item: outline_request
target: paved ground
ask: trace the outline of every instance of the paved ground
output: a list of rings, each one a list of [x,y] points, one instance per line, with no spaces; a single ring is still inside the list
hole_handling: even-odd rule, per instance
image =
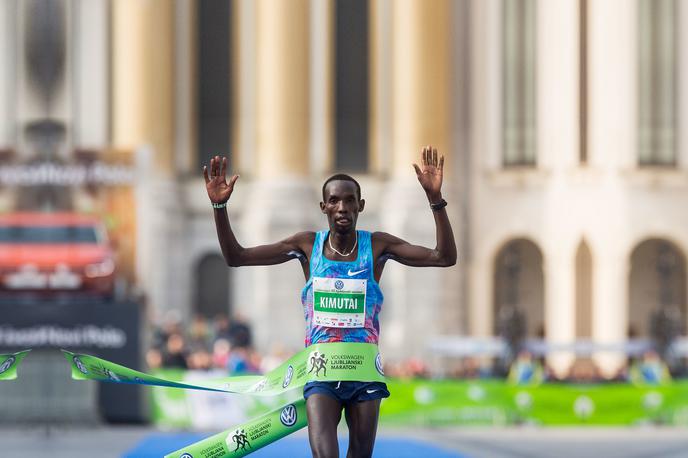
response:
[[[688,429],[645,428],[543,429],[525,427],[513,428],[382,429],[374,457],[379,458],[396,458],[412,456],[454,458],[565,458],[572,457],[617,458],[673,458],[688,457]],[[184,443],[211,434],[162,432],[151,428],[139,427],[98,427],[91,428],[55,428],[17,427],[0,429],[1,456],[13,457],[92,458],[142,458],[155,455],[155,447],[167,447],[176,443]],[[300,431],[272,451],[267,448],[255,454],[256,458],[289,457],[308,457],[306,431]]]

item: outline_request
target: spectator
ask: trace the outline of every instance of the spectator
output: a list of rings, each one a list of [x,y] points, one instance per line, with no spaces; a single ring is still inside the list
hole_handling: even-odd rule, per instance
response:
[[[230,335],[230,322],[228,317],[224,314],[217,314],[214,320],[214,327],[215,339],[225,339],[229,342],[231,342]]]
[[[195,347],[187,357],[187,365],[190,370],[210,370],[212,363],[212,358],[209,352],[205,348],[201,347]]]
[[[530,352],[526,351],[521,351],[512,365],[510,369],[508,378],[511,383],[519,385],[535,385],[541,383],[543,379],[543,371],[541,366],[538,362],[534,360]]]
[[[230,355],[231,347],[227,339],[223,338],[218,338],[213,345],[212,362],[212,366],[216,368],[220,368],[224,369],[227,368]]]
[[[658,385],[667,383],[671,381],[671,377],[668,369],[666,365],[661,359],[656,351],[650,350],[644,353],[642,359],[634,365],[631,370],[631,379],[635,384],[644,385]]]
[[[146,363],[149,369],[157,369],[161,367],[163,358],[161,353],[159,349],[155,348],[150,348],[146,354]]]
[[[250,347],[252,343],[252,339],[250,327],[242,317],[236,316],[229,324],[229,336],[230,344],[235,348],[239,347],[240,348]]]
[[[181,333],[176,332],[169,335],[167,339],[165,352],[163,356],[163,367],[170,368],[179,368],[186,369],[187,367],[185,351],[185,342]]]
[[[206,318],[200,314],[196,314],[193,319],[189,331],[189,345],[201,347],[208,349],[213,339],[212,333],[210,327]]]

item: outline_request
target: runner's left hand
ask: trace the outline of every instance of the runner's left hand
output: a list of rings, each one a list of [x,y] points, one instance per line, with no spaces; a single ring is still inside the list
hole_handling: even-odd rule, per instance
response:
[[[422,149],[421,157],[422,161],[422,168],[414,163],[413,165],[417,175],[419,182],[426,193],[431,203],[438,202],[441,198],[441,189],[443,178],[443,173],[444,157],[440,155],[438,161],[438,153],[436,148],[429,145]]]

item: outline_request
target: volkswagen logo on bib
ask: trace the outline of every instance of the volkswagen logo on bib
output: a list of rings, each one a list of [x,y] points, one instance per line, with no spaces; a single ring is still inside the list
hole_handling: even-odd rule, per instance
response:
[[[377,370],[380,374],[384,376],[384,373],[383,366],[380,353],[378,353],[375,359],[375,365]]]
[[[336,280],[334,285],[335,287],[335,289],[339,290],[343,289],[344,285],[343,281],[341,280]]]
[[[9,358],[4,361],[0,367],[0,374],[1,374],[5,372],[11,368],[14,363],[16,359],[14,356],[10,356]]]
[[[297,420],[297,411],[294,405],[290,404],[282,409],[280,416],[280,420],[283,425],[289,427],[293,426]]]
[[[292,365],[289,365],[286,371],[283,382],[282,387],[285,388],[289,385],[291,381],[293,376],[294,370]]]
[[[182,458],[194,458],[192,457],[194,456],[189,453],[184,453],[179,457]]]

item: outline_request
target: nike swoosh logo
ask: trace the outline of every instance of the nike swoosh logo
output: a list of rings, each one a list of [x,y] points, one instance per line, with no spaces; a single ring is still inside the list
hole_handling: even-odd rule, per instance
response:
[[[347,273],[348,276],[352,276],[356,275],[360,273],[366,272],[369,269],[366,269],[368,268],[353,272],[349,269]]]
[[[368,389],[366,390],[367,394],[371,394],[376,392],[380,390],[378,389],[374,389],[372,390]]]

